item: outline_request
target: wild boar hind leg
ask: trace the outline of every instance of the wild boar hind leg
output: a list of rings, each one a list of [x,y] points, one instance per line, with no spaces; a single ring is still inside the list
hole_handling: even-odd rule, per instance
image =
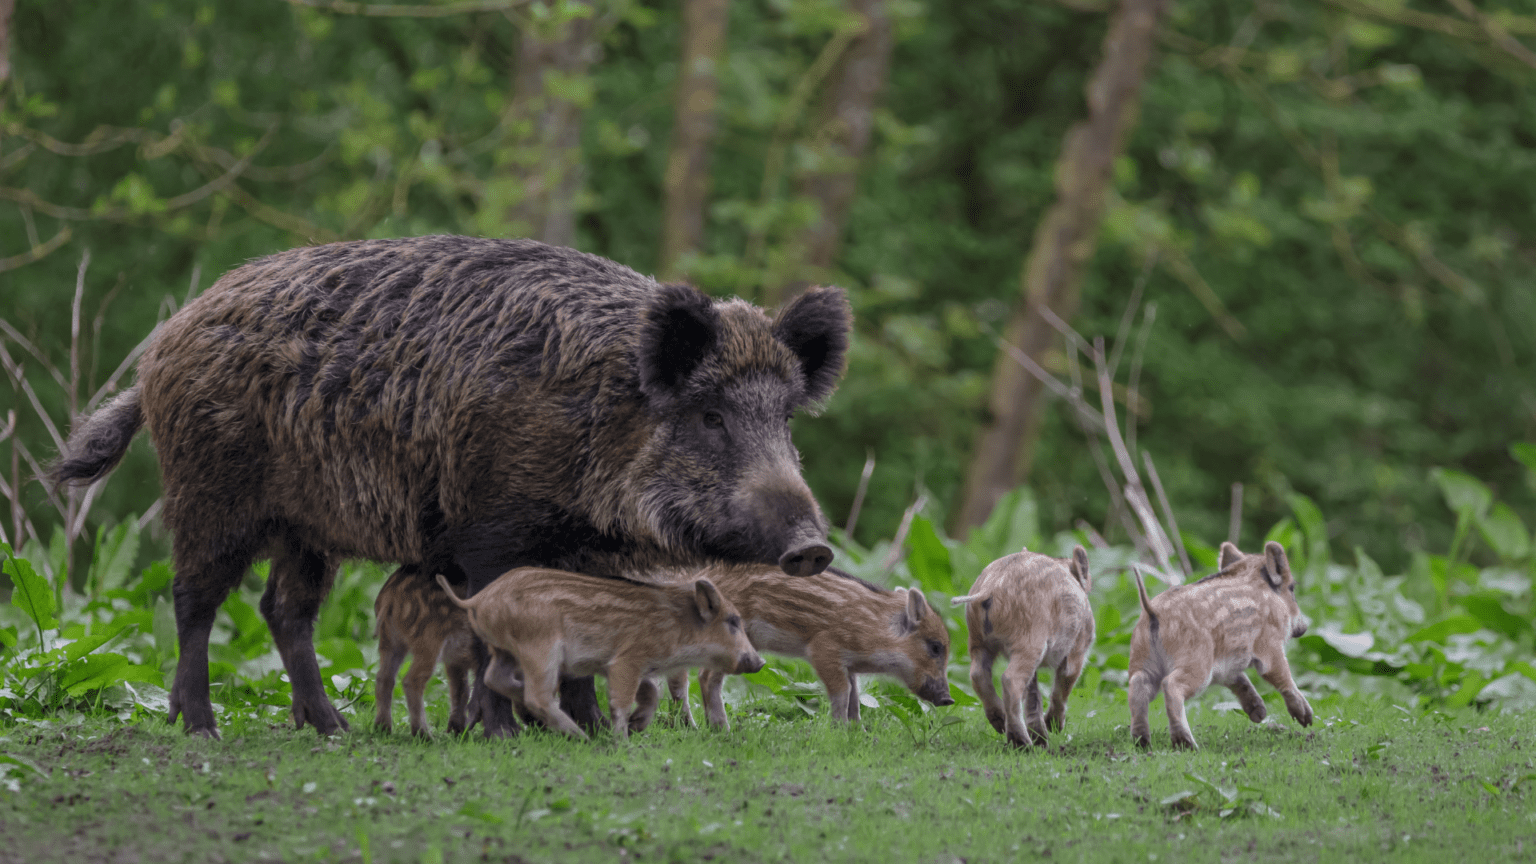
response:
[[[175,531],[175,553],[176,574],[172,585],[179,653],[175,677],[170,691],[168,722],[174,723],[180,716],[186,733],[219,738],[209,692],[208,645],[216,614],[224,600],[244,575],[254,556],[254,548],[214,557],[200,554],[209,544],[197,544],[194,528],[180,528],[177,523],[171,522]],[[233,542],[224,541],[224,548],[238,548]]]
[[[273,557],[269,579],[260,606],[288,675],[292,691],[292,710],[296,729],[308,723],[324,736],[347,730],[348,725],[326,696],[313,645],[313,630],[320,605],[331,588],[338,565],[319,551],[305,546],[290,536],[282,542]]]
[[[974,642],[971,646],[972,661],[970,672],[970,678],[975,692],[983,705],[987,720],[998,733],[1005,734],[1005,712],[997,694],[993,672],[998,654],[983,645]]]

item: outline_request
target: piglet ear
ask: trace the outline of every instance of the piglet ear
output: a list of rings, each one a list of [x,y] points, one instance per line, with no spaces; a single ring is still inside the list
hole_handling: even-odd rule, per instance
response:
[[[689,286],[678,284],[660,286],[646,312],[639,337],[636,358],[640,389],[650,399],[663,402],[674,395],[682,383],[717,346],[722,325],[718,311],[709,297]]]
[[[1219,561],[1218,569],[1224,570],[1245,556],[1234,543],[1224,541],[1220,546]]]
[[[1265,546],[1265,550],[1263,571],[1265,578],[1272,587],[1278,590],[1290,576],[1291,571],[1285,551],[1279,543],[1274,541],[1268,541]]]
[[[797,355],[805,376],[807,401],[820,402],[831,395],[845,368],[851,321],[851,310],[843,289],[832,287],[814,287],[793,299],[781,309],[773,323],[773,335]]]
[[[698,579],[695,583],[695,604],[701,620],[706,625],[714,621],[719,615],[723,604],[723,600],[716,586],[709,579]]]
[[[915,630],[926,615],[930,613],[930,608],[923,593],[916,589],[908,589],[907,596],[906,617],[910,629]]]
[[[1091,592],[1092,583],[1088,565],[1086,550],[1080,545],[1074,548],[1072,555],[1070,570],[1086,592]]]

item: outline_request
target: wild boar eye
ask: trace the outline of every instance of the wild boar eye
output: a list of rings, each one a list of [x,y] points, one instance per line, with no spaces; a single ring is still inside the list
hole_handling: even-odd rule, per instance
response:
[[[943,652],[943,646],[935,640],[927,640],[927,648],[930,654],[935,658],[941,657]]]
[[[707,428],[716,429],[724,428],[724,418],[718,411],[706,411],[703,416],[703,423]]]

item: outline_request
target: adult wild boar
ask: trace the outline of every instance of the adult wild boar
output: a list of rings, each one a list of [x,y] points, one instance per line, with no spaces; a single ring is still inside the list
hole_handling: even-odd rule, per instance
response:
[[[163,325],[139,363],[137,383],[78,425],[54,474],[58,482],[89,482],[112,470],[140,425],[148,425],[158,453],[165,491],[163,518],[174,533],[174,595],[180,655],[169,706],[188,732],[217,736],[207,677],[207,645],[216,610],[256,557],[273,561],[261,607],[291,680],[295,722],[328,733],[347,726],[324,694],[312,642],[313,621],[343,557],[390,561],[467,580],[471,595],[514,566],[536,565],[603,575],[633,574],[714,560],[775,563],[794,576],[818,573],[830,562],[823,517],[801,476],[788,425],[794,412],[829,397],[844,367],[851,313],[840,289],[812,288],[771,318],[743,300],[713,301],[690,286],[660,284],[607,259],[531,241],[432,236],[331,244],[282,252],[235,268]],[[510,702],[483,692],[481,718],[488,736],[516,731]],[[590,677],[565,688],[565,709],[588,724],[598,722]]]

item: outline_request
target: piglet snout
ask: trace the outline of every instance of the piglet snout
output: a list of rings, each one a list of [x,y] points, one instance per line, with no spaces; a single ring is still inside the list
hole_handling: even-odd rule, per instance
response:
[[[942,679],[930,676],[926,678],[922,686],[917,692],[918,696],[937,706],[948,706],[954,704],[954,700],[950,695],[947,683]]]
[[[750,674],[761,670],[766,663],[761,656],[755,653],[742,653],[739,657],[737,663],[736,674]]]
[[[1309,622],[1305,615],[1299,615],[1292,619],[1290,635],[1293,638],[1299,638],[1307,632],[1309,626]]]

